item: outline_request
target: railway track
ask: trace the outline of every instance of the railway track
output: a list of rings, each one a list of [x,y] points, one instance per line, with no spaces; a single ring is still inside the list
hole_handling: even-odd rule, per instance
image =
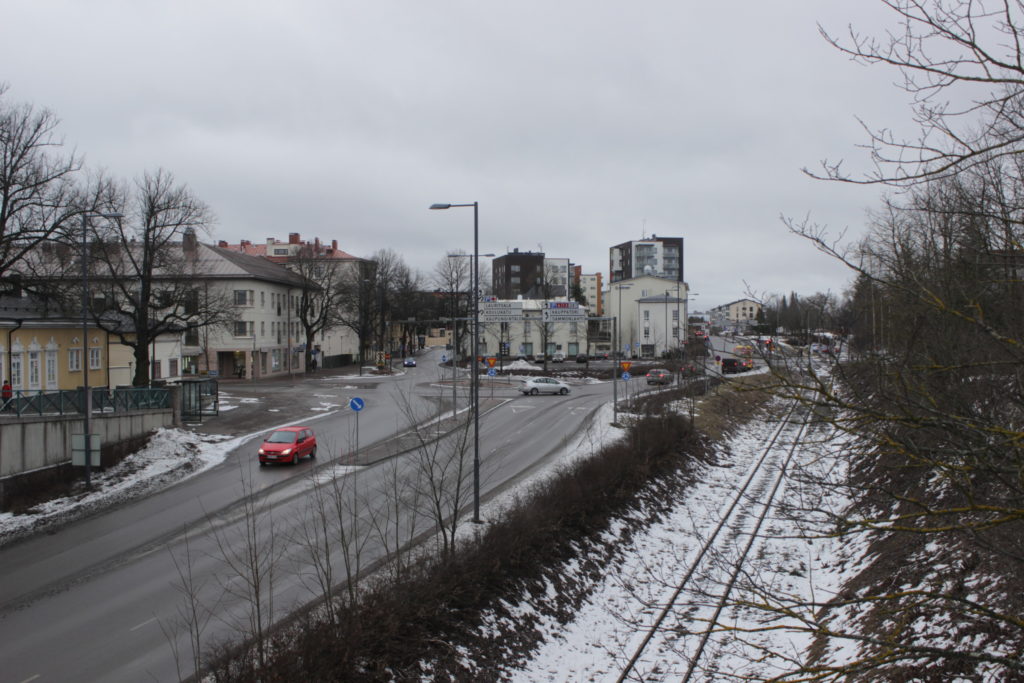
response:
[[[667,600],[656,613],[644,636],[616,679],[621,683],[628,680],[649,680],[646,674],[638,671],[638,664],[657,636],[668,628],[666,623],[674,613],[693,607],[697,601],[706,615],[692,616],[689,629],[675,623],[670,630],[683,633],[674,649],[684,651],[688,665],[682,681],[698,681],[700,662],[727,606],[736,582],[756,545],[762,527],[786,478],[792,458],[809,424],[810,417],[798,400],[793,400],[785,410],[778,424],[744,476],[738,488],[720,509],[719,520],[697,548]],[[701,584],[702,573],[717,574],[718,593]],[[726,567],[723,558],[729,558]]]

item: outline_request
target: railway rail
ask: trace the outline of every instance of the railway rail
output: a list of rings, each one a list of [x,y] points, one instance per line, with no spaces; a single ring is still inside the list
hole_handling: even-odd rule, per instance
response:
[[[699,595],[703,590],[696,585],[700,570],[716,559],[731,554],[721,550],[727,546],[733,554],[727,576],[722,579],[722,590],[714,599],[710,617],[694,618],[691,622],[704,621],[704,628],[687,630],[692,635],[701,635],[696,645],[687,647],[688,666],[682,681],[695,680],[699,664],[723,612],[728,605],[737,580],[760,535],[760,531],[786,478],[791,461],[810,421],[809,412],[800,410],[801,402],[795,398],[787,407],[769,439],[747,472],[735,493],[722,508],[719,520],[697,549],[665,604],[659,609],[644,636],[621,671],[617,679],[621,683],[633,675],[639,676],[637,666],[659,632],[663,631],[670,616],[682,607],[681,599],[688,591]],[[737,549],[735,545],[744,535],[747,541]]]

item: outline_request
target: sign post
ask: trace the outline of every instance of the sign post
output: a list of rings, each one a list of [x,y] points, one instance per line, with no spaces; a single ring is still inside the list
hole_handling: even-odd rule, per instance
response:
[[[354,397],[350,399],[349,404],[350,409],[354,412],[356,417],[355,436],[355,447],[352,459],[354,465],[358,457],[359,445],[359,415],[361,410],[365,407],[365,403],[363,399],[359,397]]]

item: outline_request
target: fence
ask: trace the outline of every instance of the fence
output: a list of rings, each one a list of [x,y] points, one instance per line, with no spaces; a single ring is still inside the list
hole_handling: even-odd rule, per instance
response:
[[[61,415],[81,413],[85,411],[85,396],[84,387],[75,390],[37,391],[17,390],[10,399],[3,402],[2,412],[9,415],[28,416]],[[119,387],[111,391],[106,387],[96,387],[89,389],[92,393],[92,412],[112,413],[148,409],[171,407],[171,392],[168,388],[128,387]]]

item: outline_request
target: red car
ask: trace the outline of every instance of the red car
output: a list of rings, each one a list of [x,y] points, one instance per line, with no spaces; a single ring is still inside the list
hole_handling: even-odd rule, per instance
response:
[[[308,455],[311,459],[316,457],[317,442],[313,430],[306,426],[294,426],[281,428],[268,434],[258,451],[260,465],[263,466],[269,463],[286,462],[297,464],[299,458]]]

